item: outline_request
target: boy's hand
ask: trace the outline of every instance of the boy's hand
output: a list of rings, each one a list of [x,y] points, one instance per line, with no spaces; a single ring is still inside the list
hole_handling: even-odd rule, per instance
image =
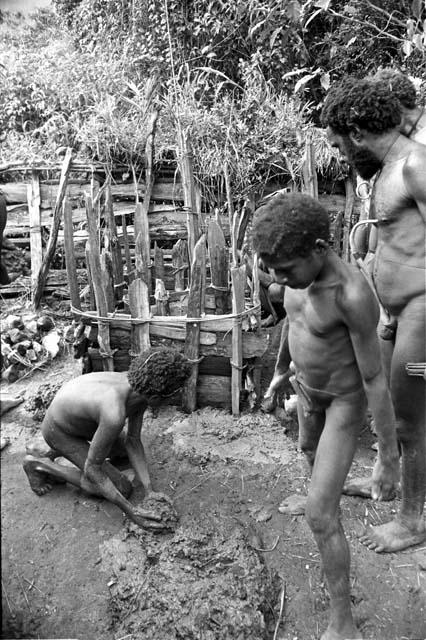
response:
[[[262,404],[262,409],[266,412],[270,413],[273,412],[277,405],[277,396],[280,391],[284,388],[285,384],[288,380],[290,372],[288,371],[281,374],[275,373],[266,392],[265,391],[264,398]]]
[[[388,462],[383,462],[379,454],[373,469],[371,493],[373,500],[387,501],[393,499],[399,484],[400,478],[399,458]]]
[[[161,521],[163,519],[159,515],[154,512],[145,510],[138,507],[134,507],[131,514],[129,516],[133,522],[134,522],[139,526],[146,529],[163,529],[164,527]]]

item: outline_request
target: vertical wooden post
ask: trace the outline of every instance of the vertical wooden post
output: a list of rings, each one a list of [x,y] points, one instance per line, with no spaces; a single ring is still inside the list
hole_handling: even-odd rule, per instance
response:
[[[98,339],[103,365],[105,371],[114,371],[113,354],[110,345],[109,324],[101,318],[106,318],[108,313],[107,302],[102,281],[101,265],[99,251],[97,221],[97,216],[92,204],[92,199],[86,195],[86,212],[88,224],[89,243],[88,252],[91,276],[93,284],[96,302],[97,312],[100,317],[98,321]]]
[[[68,148],[66,152],[62,167],[57,196],[53,213],[53,219],[46,251],[33,289],[33,305],[36,310],[39,307],[50,264],[55,252],[57,239],[61,217],[63,199],[65,195],[68,182],[68,177],[71,167],[72,149]]]
[[[205,287],[206,258],[205,241],[205,235],[202,235],[199,239],[194,248],[192,267],[191,271],[192,275],[188,300],[187,317],[192,318],[199,318],[204,309]],[[184,410],[188,412],[195,411],[197,404],[197,386],[199,362],[199,352],[200,322],[187,322],[186,327],[185,354],[192,364],[192,371],[190,376],[185,383],[182,395],[182,405]]]
[[[179,239],[173,247],[172,250],[172,265],[174,269],[175,277],[175,291],[185,291],[185,271],[188,266],[188,253],[187,244],[185,240]]]
[[[190,263],[193,264],[193,258],[194,248],[200,236],[200,232],[197,215],[196,202],[195,185],[193,173],[192,152],[191,144],[189,134],[183,131],[179,125],[178,130],[178,142],[179,152],[178,161],[181,177],[184,196],[184,203],[187,213],[188,243],[188,248]]]
[[[123,263],[121,249],[117,234],[117,228],[113,208],[111,188],[110,182],[108,182],[105,197],[105,215],[108,231],[107,235],[109,244],[108,248],[111,253],[114,282],[114,295],[116,301],[121,301],[123,296],[124,277],[123,272]]]
[[[208,229],[208,249],[210,261],[211,285],[214,290],[216,309],[216,315],[222,315],[228,313],[228,279],[229,265],[228,250],[223,232],[221,228],[215,220],[211,220]]]
[[[352,217],[355,200],[355,193],[352,178],[348,177],[345,181],[345,190],[346,194],[343,230],[343,235],[342,258],[346,261],[350,262],[350,250],[349,239],[352,223]]]
[[[39,172],[33,169],[31,177],[31,182],[27,187],[27,194],[30,230],[31,273],[32,288],[34,288],[41,268],[43,258],[42,239],[41,230],[40,191]]]
[[[90,254],[90,244],[88,239],[85,245],[85,256],[86,262],[87,278],[89,290],[89,306],[90,310],[96,310],[96,305],[95,294],[93,286],[93,280],[91,272],[90,259],[89,252]]]
[[[318,200],[318,184],[316,170],[316,165],[314,148],[313,146],[311,133],[308,132],[305,145],[305,154],[302,172],[303,175],[304,191],[314,198]]]
[[[233,415],[239,415],[240,409],[240,392],[242,385],[243,353],[242,350],[242,317],[234,317],[233,321],[232,338],[232,358],[231,362],[232,370],[231,386],[232,394],[232,411]],[[244,264],[243,266],[231,268],[232,296],[232,311],[233,315],[237,315],[244,311],[245,302],[246,268]]]
[[[139,202],[136,206],[135,217],[135,267],[137,277],[142,277],[148,287],[149,295],[152,291],[151,272],[150,240],[148,218],[147,212]],[[136,225],[136,219],[138,219],[138,225]],[[138,229],[137,236],[136,233],[136,229]]]
[[[339,211],[336,216],[333,227],[333,248],[337,255],[342,256],[342,250],[341,246],[342,238],[343,213],[343,212]]]
[[[112,257],[110,252],[103,248],[100,256],[101,266],[102,285],[104,290],[107,307],[108,312],[114,312],[115,308],[114,282]]]
[[[74,309],[81,310],[80,296],[77,276],[76,263],[74,248],[73,225],[72,216],[72,207],[67,197],[65,197],[63,205],[64,219],[64,241],[66,265],[67,276],[70,289],[70,294],[71,304]],[[78,318],[78,313],[74,315]]]
[[[130,313],[132,318],[138,318],[147,321],[139,323],[132,324],[131,331],[131,347],[130,354],[133,358],[150,348],[149,327],[150,308],[149,299],[149,294],[147,284],[140,278],[135,278],[129,286],[129,305]]]
[[[125,254],[126,263],[126,267],[128,282],[130,283],[133,278],[131,257],[128,237],[127,228],[126,217],[123,213],[122,218],[122,224],[123,242]]]

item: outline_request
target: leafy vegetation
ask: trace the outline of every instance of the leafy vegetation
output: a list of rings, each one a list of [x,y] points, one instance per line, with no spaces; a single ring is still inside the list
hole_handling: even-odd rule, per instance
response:
[[[301,160],[307,131],[312,136],[321,168],[338,173],[338,164],[316,124],[324,96],[330,85],[346,73],[364,75],[382,66],[395,66],[412,75],[423,93],[426,73],[425,6],[421,0],[388,0],[385,7],[377,0],[236,0],[231,3],[226,0],[54,0],[56,12],[40,11],[30,24],[0,13],[0,69],[2,88],[0,95],[0,126],[5,135],[0,160],[52,160],[59,146],[73,146],[82,160],[103,162],[110,167],[120,164],[138,169],[142,166],[150,109],[159,107],[156,144],[157,161],[175,156],[178,127],[190,133],[194,156],[196,178],[213,197],[223,181],[224,167],[229,171],[235,194],[240,197],[270,178],[300,180]]]

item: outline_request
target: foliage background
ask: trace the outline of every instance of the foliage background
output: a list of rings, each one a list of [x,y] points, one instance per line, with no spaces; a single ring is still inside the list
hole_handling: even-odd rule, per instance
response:
[[[223,181],[224,167],[230,172],[234,193],[240,198],[269,179],[299,181],[306,133],[313,138],[320,170],[336,177],[341,169],[318,126],[318,117],[325,94],[332,83],[345,74],[367,75],[381,66],[393,66],[411,75],[418,88],[420,99],[424,99],[426,71],[425,1],[388,0],[385,4],[375,0],[244,0],[101,0],[54,0],[55,12],[39,11],[29,24],[5,12],[0,15],[0,126],[2,133],[1,162],[54,160],[56,151],[67,144],[73,146],[81,159],[102,161],[105,165],[141,168],[150,110],[155,107],[160,111],[156,142],[156,158],[158,162],[175,158],[178,127],[190,132],[194,152],[195,174],[205,190],[214,193]]]

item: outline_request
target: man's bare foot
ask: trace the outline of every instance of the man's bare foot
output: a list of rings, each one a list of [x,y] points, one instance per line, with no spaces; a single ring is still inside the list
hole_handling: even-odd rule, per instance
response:
[[[296,516],[299,515],[304,515],[305,513],[307,498],[306,496],[298,494],[294,494],[283,500],[278,509],[280,513]]]
[[[41,496],[45,494],[51,490],[54,484],[59,484],[64,483],[64,481],[51,475],[41,469],[42,464],[40,460],[31,455],[27,455],[24,460],[23,464],[23,468],[28,478],[31,489],[38,495]]]
[[[423,521],[415,528],[409,528],[396,519],[385,524],[377,526],[371,526],[362,534],[359,537],[360,542],[369,549],[373,550],[377,553],[390,552],[397,552],[417,544],[423,543],[426,539],[426,529]]]
[[[347,481],[344,486],[342,492],[345,495],[352,496],[356,496],[366,498],[371,498],[372,482],[371,478],[356,478]],[[396,491],[392,491],[389,495],[381,498],[381,501],[389,501],[394,499],[396,495]]]

